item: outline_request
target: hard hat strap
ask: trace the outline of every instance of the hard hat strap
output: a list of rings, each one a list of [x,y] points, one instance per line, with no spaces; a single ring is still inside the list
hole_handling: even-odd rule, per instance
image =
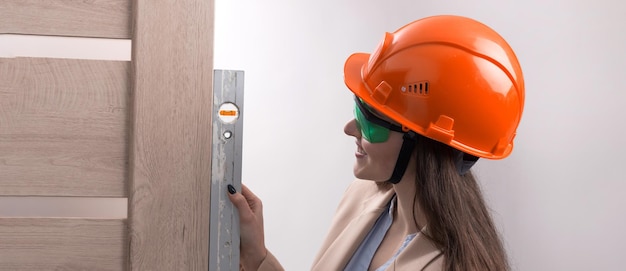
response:
[[[476,162],[476,161],[480,158],[463,152],[459,150],[454,149],[455,153],[456,151],[455,160],[456,167],[459,174],[459,175],[463,175],[470,170],[470,169]]]
[[[399,183],[403,176],[406,170],[411,156],[415,148],[415,146],[418,140],[418,134],[412,131],[404,133],[403,139],[403,143],[400,150],[392,175],[388,182],[395,184]]]
[[[405,172],[416,144],[420,136],[411,130],[403,135],[403,142],[391,178],[387,181],[393,184],[399,183]],[[455,153],[455,161],[457,172],[461,175],[463,175],[469,171],[472,166],[476,163],[479,157],[474,156],[463,152],[459,150],[454,149]]]

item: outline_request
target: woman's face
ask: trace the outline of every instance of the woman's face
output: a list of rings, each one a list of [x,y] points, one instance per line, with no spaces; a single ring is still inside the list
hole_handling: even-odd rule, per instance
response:
[[[371,180],[379,182],[387,181],[391,176],[399,154],[403,140],[403,134],[391,131],[387,141],[380,143],[371,143],[362,137],[361,133],[354,118],[344,126],[344,131],[347,135],[355,137],[357,148],[355,154],[356,158],[356,162],[353,169],[355,177],[360,179]]]

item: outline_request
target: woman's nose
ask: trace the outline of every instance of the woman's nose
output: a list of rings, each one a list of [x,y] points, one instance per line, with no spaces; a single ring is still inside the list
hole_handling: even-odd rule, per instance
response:
[[[353,119],[346,123],[346,124],[344,127],[344,132],[346,135],[353,136],[357,138],[359,138],[361,135],[356,122],[356,119]]]

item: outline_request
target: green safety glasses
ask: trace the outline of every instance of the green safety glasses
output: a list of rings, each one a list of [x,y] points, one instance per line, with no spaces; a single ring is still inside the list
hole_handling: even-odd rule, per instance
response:
[[[374,114],[372,109],[359,98],[355,96],[355,107],[354,111],[357,127],[361,131],[361,135],[368,141],[371,143],[381,143],[387,141],[390,133],[390,131],[403,132],[402,127],[398,125],[389,122],[380,118]]]

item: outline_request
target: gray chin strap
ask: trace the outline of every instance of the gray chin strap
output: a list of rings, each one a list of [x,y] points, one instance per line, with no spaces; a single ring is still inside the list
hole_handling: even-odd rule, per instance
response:
[[[454,148],[455,156],[455,162],[457,171],[459,175],[463,175],[469,171],[472,166],[476,163],[479,158],[479,157],[474,156],[455,149]]]
[[[418,136],[414,131],[410,131],[405,133],[403,137],[403,143],[396,162],[391,178],[387,181],[393,184],[399,183],[403,176],[406,170],[412,153],[418,140]],[[475,156],[471,155],[455,149],[453,149],[455,158],[455,163],[457,171],[459,175],[463,175],[469,171],[472,166],[476,163],[479,158]]]

